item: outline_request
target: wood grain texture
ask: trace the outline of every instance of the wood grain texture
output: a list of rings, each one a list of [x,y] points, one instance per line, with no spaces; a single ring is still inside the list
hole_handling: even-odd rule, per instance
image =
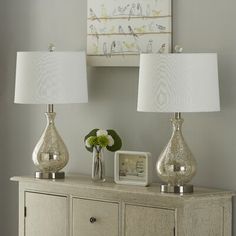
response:
[[[59,196],[43,194],[39,194],[30,192],[26,192],[25,195],[26,216],[25,219],[25,236],[37,236],[48,235],[67,236],[67,198]]]
[[[156,208],[139,206],[131,205],[126,205],[125,214],[125,236],[159,236],[157,235],[164,236],[173,236],[174,232],[175,222],[175,215],[173,210],[160,209]]]
[[[194,236],[204,235],[213,236],[223,236],[223,227],[224,223],[223,212],[223,207],[216,206],[216,207],[207,208],[203,208],[199,207],[199,208],[193,210],[189,216],[189,225],[186,229],[186,234],[188,234]]]
[[[154,236],[165,236],[174,235],[174,226],[175,228],[175,236],[231,236],[232,232],[232,198],[235,192],[216,189],[202,188],[196,188],[193,194],[180,195],[174,194],[166,194],[160,193],[159,184],[153,184],[148,187],[118,185],[110,181],[103,183],[95,183],[87,176],[70,176],[63,180],[40,180],[29,177],[15,177],[11,179],[19,182],[19,236],[29,236],[25,234],[24,219],[25,194],[27,192],[34,192],[35,196],[42,195],[51,195],[49,199],[59,199],[61,194],[66,200],[65,206],[63,202],[62,213],[66,215],[65,223],[67,228],[66,236],[98,236],[112,235],[125,236]],[[54,201],[52,201],[52,206],[49,204],[51,200],[47,200],[49,207],[43,209],[41,213],[56,218],[54,207]],[[89,230],[88,217],[96,214],[101,221],[88,233]],[[31,203],[32,211],[37,213],[39,204],[35,204],[35,200],[33,198]],[[61,222],[60,216],[55,221]],[[54,236],[54,234],[47,234],[47,236]],[[109,234],[100,233],[109,231]]]
[[[114,236],[119,236],[119,207],[117,203],[112,203],[99,201],[80,199],[73,198],[73,203],[73,236],[80,236],[84,235],[95,236],[101,236],[105,235]],[[96,222],[92,223],[90,221],[91,216],[92,217],[96,218]]]
[[[208,188],[196,187],[194,189],[194,194],[186,194],[181,196],[173,194],[162,194],[160,191],[160,184],[156,183],[151,184],[151,186],[147,187],[134,186],[130,185],[118,185],[114,183],[113,179],[107,179],[107,182],[101,183],[92,182],[90,176],[82,175],[70,175],[65,178],[67,179],[59,180],[40,180],[30,176],[14,177],[11,178],[12,181],[16,181],[29,184],[32,183],[34,187],[36,185],[40,187],[40,185],[50,188],[55,188],[59,187],[61,189],[66,189],[71,187],[75,190],[79,191],[81,188],[102,190],[105,191],[112,191],[117,193],[121,192],[122,193],[140,194],[142,195],[168,199],[175,199],[175,201],[191,200],[193,198],[208,198],[216,196],[230,197],[236,193],[232,191],[227,191],[219,189]]]

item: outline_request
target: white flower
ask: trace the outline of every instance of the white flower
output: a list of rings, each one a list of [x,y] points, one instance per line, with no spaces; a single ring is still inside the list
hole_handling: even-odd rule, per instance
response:
[[[109,141],[108,146],[113,146],[114,144],[114,140],[111,135],[108,135],[107,137]]]
[[[105,130],[100,129],[100,131],[99,129],[96,133],[97,137],[100,136],[104,136],[102,135],[107,136],[108,134],[109,133]]]
[[[89,143],[89,139],[88,137],[85,141],[85,143],[86,147],[91,148],[91,145]]]

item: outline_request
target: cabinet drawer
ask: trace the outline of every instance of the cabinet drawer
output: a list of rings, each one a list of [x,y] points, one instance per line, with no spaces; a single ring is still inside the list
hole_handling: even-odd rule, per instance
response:
[[[103,236],[107,235],[112,236],[119,236],[119,207],[118,203],[103,202],[101,201],[81,199],[73,198],[73,236]]]
[[[130,205],[126,205],[125,210],[125,236],[174,236],[175,218],[175,210],[162,209],[151,207],[140,206]]]
[[[24,236],[56,236],[54,235],[60,236],[64,236],[68,235],[67,231],[68,203],[67,198],[63,196],[50,195],[46,194],[37,193],[29,192],[25,192],[25,205],[26,209],[25,216],[25,229]]]

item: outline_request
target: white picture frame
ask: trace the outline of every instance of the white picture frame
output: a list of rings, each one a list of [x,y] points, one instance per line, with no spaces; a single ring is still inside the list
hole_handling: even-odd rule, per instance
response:
[[[117,151],[116,153],[115,151],[114,170],[114,179],[115,183],[120,184],[132,185],[147,186],[152,182],[152,178],[151,157],[151,153],[147,152],[129,151]]]
[[[172,0],[92,0],[88,0],[87,11],[87,61],[90,66],[104,67],[109,66],[134,67],[139,67],[139,58],[141,53],[164,53],[171,52],[172,48],[172,36],[173,32],[172,27]]]

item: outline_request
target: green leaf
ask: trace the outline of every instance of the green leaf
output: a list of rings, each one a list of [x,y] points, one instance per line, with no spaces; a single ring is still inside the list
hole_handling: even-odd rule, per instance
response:
[[[96,132],[100,129],[94,129],[91,131],[85,136],[84,141],[85,142],[87,138],[89,138],[91,136],[96,136]],[[90,148],[85,145],[85,147],[89,152],[93,152],[93,147]]]
[[[109,136],[110,134],[114,140],[114,145],[105,147],[108,148],[106,149],[112,152],[114,152],[120,149],[121,149],[122,145],[122,141],[118,134],[113,130],[107,130]]]

